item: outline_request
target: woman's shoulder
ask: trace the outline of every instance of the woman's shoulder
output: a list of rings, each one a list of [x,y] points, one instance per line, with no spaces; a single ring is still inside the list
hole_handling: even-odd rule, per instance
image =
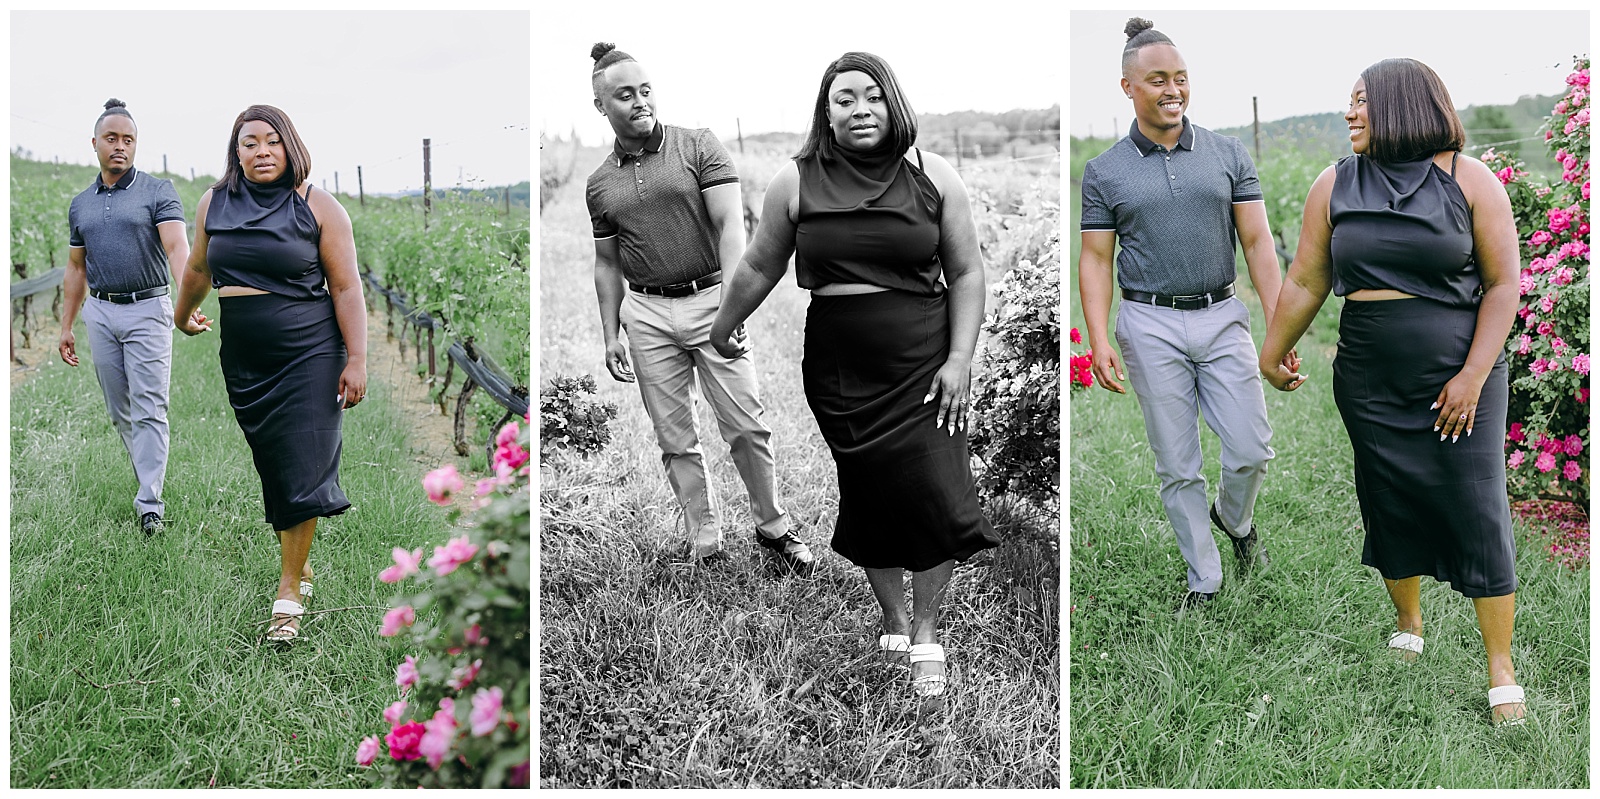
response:
[[[919,151],[921,159],[921,169],[933,183],[942,195],[950,195],[957,192],[964,192],[965,188],[959,173],[943,156],[920,148],[913,148],[907,152],[907,159],[913,163],[917,163]]]

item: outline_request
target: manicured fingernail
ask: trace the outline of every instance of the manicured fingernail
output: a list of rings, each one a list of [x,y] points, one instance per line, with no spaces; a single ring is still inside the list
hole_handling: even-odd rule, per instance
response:
[[[1433,432],[1438,432],[1440,428],[1437,424],[1433,428]]]
[[[1440,439],[1439,439],[1441,442],[1445,440],[1446,436],[1446,434],[1441,433]]]
[[[1455,444],[1458,440],[1460,436],[1460,434],[1456,434],[1451,437],[1451,442]]]
[[[1430,406],[1430,410],[1436,410],[1439,406],[1437,401]]]
[[[923,404],[925,404],[933,398],[933,394],[926,395],[922,401]]]
[[[1470,437],[1471,433],[1472,435],[1472,430],[1473,429],[1469,428],[1466,434]]]

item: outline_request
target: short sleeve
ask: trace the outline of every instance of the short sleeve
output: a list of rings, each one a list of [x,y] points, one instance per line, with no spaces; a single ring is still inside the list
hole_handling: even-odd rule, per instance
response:
[[[716,186],[739,182],[731,156],[717,137],[708,129],[697,130],[697,141],[696,152],[698,159],[696,166],[699,187],[702,191]]]
[[[153,219],[155,224],[171,221],[186,221],[181,200],[170,180],[163,180],[157,184],[153,213]]]
[[[86,246],[81,231],[76,223],[76,201],[69,205],[68,217],[69,235],[69,247],[82,248]]]
[[[1114,211],[1105,198],[1094,164],[1090,162],[1085,164],[1082,182],[1082,210],[1080,224],[1080,231],[1115,231],[1117,226]]]
[[[605,212],[599,188],[595,180],[591,178],[586,187],[586,203],[590,217],[594,240],[599,240],[614,237],[620,232],[616,225]]]
[[[1254,164],[1243,144],[1236,138],[1229,138],[1235,161],[1233,176],[1232,202],[1236,204],[1259,201],[1264,199]]]

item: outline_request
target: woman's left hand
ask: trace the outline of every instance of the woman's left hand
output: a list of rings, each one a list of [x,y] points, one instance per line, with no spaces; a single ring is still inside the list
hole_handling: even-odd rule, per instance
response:
[[[924,404],[936,398],[940,402],[935,426],[947,427],[949,435],[953,436],[956,429],[967,430],[967,398],[970,381],[970,365],[966,362],[952,359],[946,361],[936,374],[928,395],[923,400]]]
[[[1475,412],[1485,379],[1463,370],[1450,380],[1441,391],[1431,409],[1437,409],[1439,413],[1434,424],[1434,430],[1440,433],[1440,442],[1448,436],[1454,444],[1462,434],[1470,435],[1475,421]]]
[[[340,376],[339,383],[339,395],[342,399],[342,410],[351,408],[358,404],[365,398],[367,391],[367,377],[365,364],[348,363]]]

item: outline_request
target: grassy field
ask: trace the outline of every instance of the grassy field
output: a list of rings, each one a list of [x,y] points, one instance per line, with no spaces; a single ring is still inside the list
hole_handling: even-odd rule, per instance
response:
[[[1427,579],[1422,588],[1427,652],[1414,663],[1400,663],[1383,645],[1395,622],[1392,607],[1376,572],[1359,564],[1362,536],[1351,471],[1351,449],[1330,395],[1338,300],[1333,300],[1298,348],[1310,381],[1294,394],[1266,391],[1276,456],[1257,506],[1256,522],[1274,562],[1269,570],[1246,579],[1232,578],[1204,611],[1177,622],[1171,612],[1185,591],[1184,564],[1157,494],[1159,486],[1136,400],[1095,388],[1074,393],[1070,401],[1069,784],[1073,788],[1510,787],[1573,788],[1589,786],[1589,574],[1549,563],[1522,523],[1517,524],[1519,592],[1513,660],[1528,695],[1528,726],[1497,731],[1488,724],[1484,652],[1470,601]],[[1257,345],[1265,332],[1258,301],[1241,272],[1241,294],[1251,306]],[[1201,434],[1213,496],[1218,475],[1216,436]],[[1072,264],[1076,267],[1079,188],[1072,180]],[[1083,326],[1075,281],[1070,290],[1073,325]],[[1222,543],[1225,567],[1233,564],[1226,543]]]
[[[418,480],[434,464],[406,439],[411,424],[391,402],[390,386],[410,374],[370,371],[370,398],[346,416],[341,481],[355,507],[320,526],[310,554],[317,588],[308,610],[329,612],[308,618],[299,641],[286,648],[260,642],[279,571],[277,541],[261,518],[260,484],[227,400],[218,362],[218,333],[175,340],[170,413],[171,449],[165,491],[169,529],[148,541],[136,526],[131,505],[135,486],[127,456],[107,417],[80,327],[80,368],[51,363],[11,393],[11,603],[10,785],[15,788],[364,787],[370,783],[353,763],[359,738],[382,731],[379,712],[398,697],[392,674],[402,653],[376,632],[393,590],[376,579],[393,546],[443,540],[444,514],[427,502]],[[216,318],[214,298],[205,311]]]
[[[787,279],[749,323],[769,423],[775,432],[779,495],[820,558],[811,579],[780,578],[750,539],[753,524],[736,474],[704,406],[697,418],[710,475],[720,497],[731,559],[699,568],[678,559],[685,536],[636,387],[612,382],[601,365],[602,348],[591,273],[593,251],[581,190],[594,161],[586,160],[541,212],[541,375],[595,373],[604,398],[621,407],[610,449],[594,459],[548,466],[542,471],[540,560],[541,786],[731,787],[964,786],[1054,787],[1059,784],[1059,625],[1054,523],[1044,531],[990,509],[1006,543],[975,565],[958,568],[945,602],[941,636],[949,652],[952,687],[944,702],[922,705],[912,696],[906,670],[880,662],[875,647],[879,612],[862,573],[826,548],[837,506],[834,466],[802,396],[799,374],[805,293]],[[763,187],[771,165],[739,162],[747,186]]]

